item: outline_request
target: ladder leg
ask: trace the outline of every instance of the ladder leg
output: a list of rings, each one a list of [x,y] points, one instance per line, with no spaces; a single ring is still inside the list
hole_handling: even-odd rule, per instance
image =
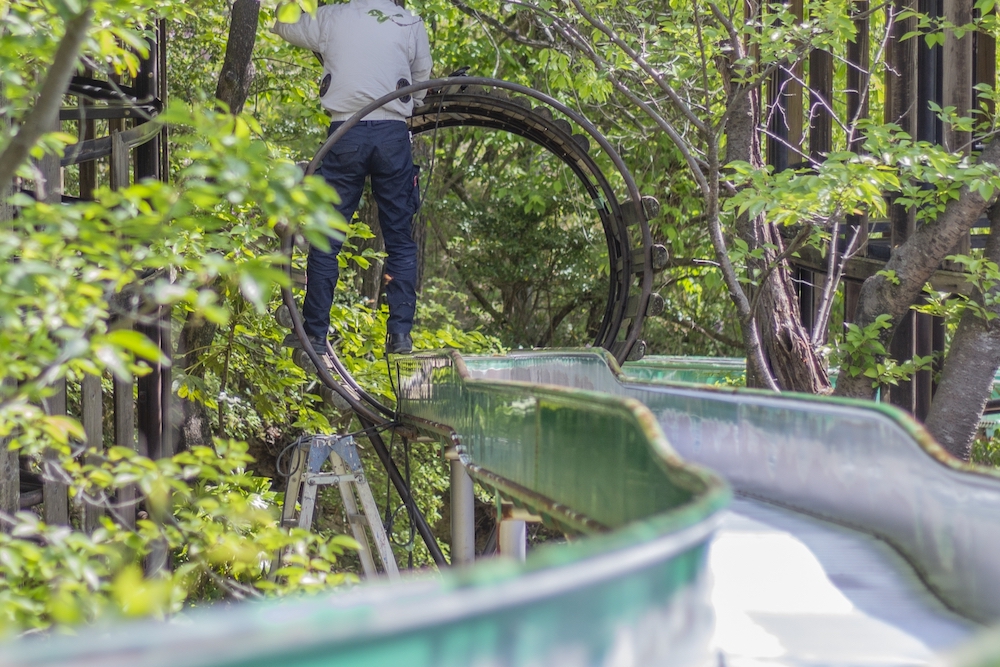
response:
[[[299,527],[309,530],[311,527],[318,489],[318,485],[314,483],[308,483],[304,485],[302,495],[301,510],[298,523]]]
[[[295,447],[289,457],[289,467],[290,471],[283,500],[280,525],[284,527],[290,527],[295,525],[295,510],[302,484],[303,476],[307,458],[306,452],[300,447]],[[273,578],[282,564],[284,552],[279,550],[272,561],[269,570],[269,578]]]
[[[281,525],[286,527],[295,525],[295,508],[300,492],[307,459],[306,453],[301,447],[296,447],[291,454],[289,464],[291,472],[288,479],[282,510]]]
[[[364,573],[366,578],[373,579],[377,577],[377,572],[368,539],[363,526],[364,517],[359,513],[351,483],[346,481],[340,481],[339,488],[353,536],[359,545],[359,555],[361,559]],[[343,461],[333,452],[330,458],[334,474],[344,476],[349,474]]]
[[[366,477],[362,476],[360,481],[355,482],[362,507],[384,570],[390,580],[399,580],[399,575],[398,567],[395,560],[387,534],[381,520],[378,507],[371,492]],[[343,469],[344,463],[337,454],[332,454],[330,460],[337,459],[336,463]]]

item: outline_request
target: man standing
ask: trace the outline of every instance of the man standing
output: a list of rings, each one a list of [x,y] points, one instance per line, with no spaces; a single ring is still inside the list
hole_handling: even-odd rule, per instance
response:
[[[325,156],[319,171],[342,198],[337,209],[349,223],[357,209],[366,178],[370,176],[387,254],[385,266],[386,296],[389,308],[386,353],[408,353],[412,351],[411,331],[416,300],[417,247],[411,236],[411,221],[420,203],[406,119],[411,113],[415,102],[423,100],[423,92],[395,100],[372,112],[342,137]],[[332,120],[328,135],[367,104],[401,87],[428,80],[432,66],[427,32],[421,19],[390,0],[352,0],[348,3],[320,6],[315,17],[304,15],[294,24],[276,22],[273,31],[292,44],[313,50],[322,57],[324,72],[319,92],[323,107],[329,111]],[[314,349],[323,355],[330,322],[330,309],[339,275],[338,254],[343,242],[331,238],[331,252],[310,248],[307,269],[307,289],[303,309],[304,326]]]

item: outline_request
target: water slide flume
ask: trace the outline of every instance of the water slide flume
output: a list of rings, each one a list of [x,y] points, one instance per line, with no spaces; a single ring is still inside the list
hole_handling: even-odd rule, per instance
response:
[[[945,453],[929,434],[906,414],[887,405],[842,399],[728,388],[645,382],[629,376],[601,351],[587,352],[544,352],[493,359],[484,357],[465,359],[471,376],[573,387],[638,400],[653,413],[673,448],[686,460],[706,466],[724,476],[737,493],[828,520],[877,537],[892,545],[912,566],[929,587],[948,607],[965,617],[986,625],[1000,620],[1000,472],[961,463]]]

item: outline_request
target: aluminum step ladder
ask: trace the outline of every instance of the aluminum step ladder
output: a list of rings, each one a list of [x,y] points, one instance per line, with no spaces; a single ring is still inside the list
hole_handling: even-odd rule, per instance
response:
[[[290,470],[282,513],[282,526],[296,526],[309,530],[313,521],[318,490],[321,486],[338,484],[353,536],[360,546],[359,552],[365,577],[371,580],[379,576],[372,556],[368,533],[379,555],[383,573],[391,580],[399,580],[399,571],[376,503],[366,478],[353,436],[315,435],[301,440],[291,453]],[[322,467],[328,459],[331,464],[332,472],[323,472]],[[301,492],[301,509],[296,517],[296,505]],[[359,513],[358,500],[362,506]]]

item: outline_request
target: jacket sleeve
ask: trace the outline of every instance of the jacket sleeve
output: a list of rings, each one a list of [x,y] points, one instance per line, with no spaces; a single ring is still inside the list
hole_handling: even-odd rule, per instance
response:
[[[277,20],[272,28],[272,32],[278,35],[293,45],[316,51],[322,51],[322,41],[321,18],[319,13],[324,8],[320,7],[315,18],[304,12],[296,23],[283,23]]]
[[[411,81],[417,83],[429,80],[433,65],[430,50],[428,37],[424,23],[420,21],[414,28],[414,34],[413,55],[410,61]],[[427,91],[421,91],[413,95],[415,104],[422,102]]]

